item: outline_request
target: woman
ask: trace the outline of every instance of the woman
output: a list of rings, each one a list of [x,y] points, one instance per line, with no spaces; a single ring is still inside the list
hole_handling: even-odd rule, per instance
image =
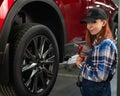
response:
[[[90,9],[85,19],[81,20],[81,23],[86,25],[87,32],[86,33],[86,43],[91,49],[88,55],[85,60],[85,61],[82,62],[82,58],[79,56],[76,61],[76,64],[80,69],[83,80],[82,78],[82,96],[111,96],[111,94],[110,81],[115,73],[118,60],[118,55],[116,45],[114,44],[114,40],[111,32],[109,26],[108,21],[108,17],[104,10],[103,10],[100,8],[93,8],[91,9]]]

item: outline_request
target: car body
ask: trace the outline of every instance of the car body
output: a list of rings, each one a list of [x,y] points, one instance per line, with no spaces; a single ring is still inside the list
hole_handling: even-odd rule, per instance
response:
[[[117,33],[118,15],[118,6],[110,0],[1,0],[0,3],[0,77],[1,89],[5,95],[12,96],[10,94],[14,94],[13,96],[19,95],[22,96],[47,96],[53,87],[56,80],[58,69],[59,62],[62,62],[65,55],[71,53],[71,50],[68,51],[68,47],[73,46],[73,43],[80,43],[85,41],[85,25],[80,24],[80,20],[84,18],[89,9],[95,7],[100,7],[104,9],[107,13],[109,17],[109,23],[114,35]]]

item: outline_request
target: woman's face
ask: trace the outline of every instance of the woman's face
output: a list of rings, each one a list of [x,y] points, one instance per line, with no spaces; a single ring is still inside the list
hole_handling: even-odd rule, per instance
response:
[[[105,20],[97,19],[96,22],[93,22],[87,23],[87,28],[91,35],[95,35],[99,33],[104,26],[105,26],[106,22]]]

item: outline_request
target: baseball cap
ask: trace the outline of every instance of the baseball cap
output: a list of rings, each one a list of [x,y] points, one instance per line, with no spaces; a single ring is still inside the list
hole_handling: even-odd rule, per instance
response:
[[[95,7],[95,8],[90,9],[87,14],[85,18],[80,21],[81,24],[92,22],[94,22],[98,19],[108,19],[108,17],[106,13],[103,9]]]

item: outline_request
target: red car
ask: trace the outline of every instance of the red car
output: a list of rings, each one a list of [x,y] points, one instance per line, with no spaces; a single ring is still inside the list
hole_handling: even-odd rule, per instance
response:
[[[72,53],[69,49],[75,41],[79,43],[84,42],[85,38],[85,26],[80,24],[80,20],[85,17],[86,13],[90,8],[95,7],[99,7],[103,8],[107,12],[109,16],[109,20],[111,28],[116,39],[117,39],[116,35],[117,31],[118,15],[118,9],[117,5],[110,0],[1,0],[0,3],[0,91],[6,96],[47,96],[53,87],[56,80],[58,69],[59,63],[63,61],[64,56],[67,54]],[[67,51],[66,49],[67,46]]]

